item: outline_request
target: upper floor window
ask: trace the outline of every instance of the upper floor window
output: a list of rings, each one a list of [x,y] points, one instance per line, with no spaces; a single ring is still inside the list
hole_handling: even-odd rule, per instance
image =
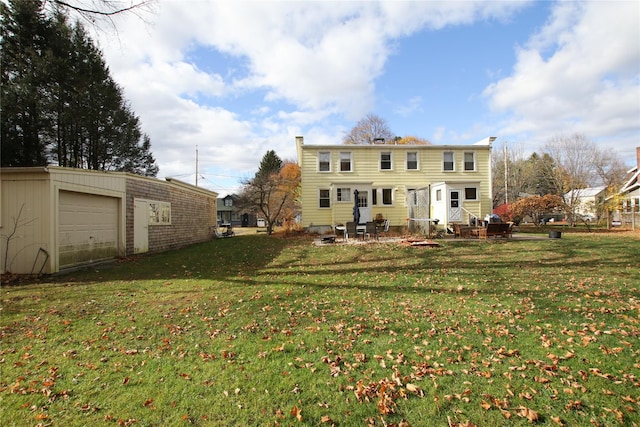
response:
[[[418,157],[417,152],[407,152],[407,158],[406,169],[409,170],[418,170]]]
[[[465,152],[464,155],[464,170],[467,171],[475,171],[475,153],[473,152]]]
[[[233,206],[233,202],[232,198],[229,197],[224,199],[224,206],[227,207],[231,207]]]
[[[323,172],[330,172],[331,170],[331,153],[329,152],[319,152],[318,157],[318,171]]]
[[[319,207],[322,208],[330,208],[331,204],[330,203],[330,190],[328,189],[320,189],[319,192]]]
[[[337,188],[336,200],[340,202],[350,202],[351,200],[351,192],[350,188]]]
[[[343,172],[347,172],[352,171],[352,153],[350,152],[340,152],[340,171]]]
[[[390,152],[381,152],[380,155],[380,170],[391,170],[392,168],[392,153]]]
[[[453,171],[455,170],[454,165],[454,153],[452,152],[444,152],[443,155],[443,170],[446,171]]]

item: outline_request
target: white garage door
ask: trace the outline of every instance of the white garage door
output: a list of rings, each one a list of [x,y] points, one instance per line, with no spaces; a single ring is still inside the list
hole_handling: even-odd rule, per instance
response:
[[[118,253],[118,198],[64,191],[59,192],[59,217],[58,232],[59,268],[63,268],[94,261],[116,257]]]

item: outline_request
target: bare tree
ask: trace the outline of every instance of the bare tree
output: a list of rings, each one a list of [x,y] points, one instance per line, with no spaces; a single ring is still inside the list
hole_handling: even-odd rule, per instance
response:
[[[394,136],[387,123],[384,119],[374,114],[369,114],[359,121],[356,125],[345,137],[343,141],[346,144],[357,144],[364,145],[368,144],[385,143],[394,139]]]
[[[115,27],[114,17],[118,15],[128,14],[132,14],[143,20],[143,15],[152,12],[154,6],[158,0],[42,0],[45,5],[47,4],[51,5],[53,9],[62,9],[81,18],[92,25],[96,25],[99,20],[106,20],[111,26]]]
[[[594,164],[594,159],[599,158],[599,152],[595,144],[584,135],[577,133],[569,136],[558,136],[553,138],[546,144],[545,148],[548,153],[554,160],[557,166],[554,171],[557,182],[562,183],[562,189],[563,193],[568,194],[568,200],[565,200],[570,221],[575,224],[575,217],[577,208],[580,202],[581,190],[593,186],[597,178],[596,170]]]

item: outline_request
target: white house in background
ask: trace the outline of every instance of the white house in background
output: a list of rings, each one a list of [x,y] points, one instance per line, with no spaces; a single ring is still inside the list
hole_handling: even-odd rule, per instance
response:
[[[595,187],[572,190],[564,195],[564,200],[568,205],[573,207],[573,212],[575,216],[579,218],[582,217],[594,220],[599,218],[599,208],[605,200],[606,194],[606,186],[598,186],[600,187]]]

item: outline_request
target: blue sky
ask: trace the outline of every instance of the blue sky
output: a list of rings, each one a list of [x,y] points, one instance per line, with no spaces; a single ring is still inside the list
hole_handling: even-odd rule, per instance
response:
[[[526,151],[539,151],[553,137],[581,132],[603,149],[611,150],[630,166],[635,165],[635,147],[640,145],[640,8],[638,1],[549,2],[403,1],[375,2],[158,0],[152,14],[117,17],[114,30],[97,31],[95,35],[116,81],[121,84],[152,143],[152,150],[160,168],[159,177],[174,177],[195,184],[196,146],[198,154],[199,185],[224,194],[238,190],[241,179],[253,176],[265,151],[273,149],[282,159],[295,159],[295,135],[304,136],[306,144],[336,144],[363,117],[371,112],[385,119],[395,135],[423,137],[435,144],[470,144],[490,136],[497,136],[496,145],[515,145]]]

